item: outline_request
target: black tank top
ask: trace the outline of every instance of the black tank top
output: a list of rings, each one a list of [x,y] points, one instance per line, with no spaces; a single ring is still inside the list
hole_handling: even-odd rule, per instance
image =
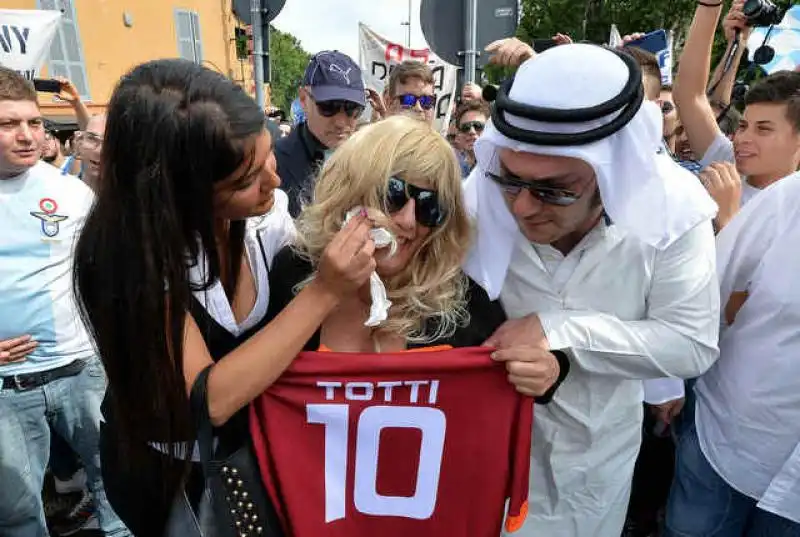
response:
[[[256,333],[268,323],[270,316],[266,314],[252,327],[239,335],[232,334],[216,321],[196,297],[192,296],[190,303],[189,312],[199,329],[212,360],[216,363]],[[242,442],[248,433],[248,407],[244,407],[222,427],[217,429],[215,433],[223,445],[233,447]],[[112,390],[109,385],[101,406],[101,411],[107,423],[113,425],[113,421],[111,409]],[[264,265],[267,269],[270,265],[262,241],[257,239]]]

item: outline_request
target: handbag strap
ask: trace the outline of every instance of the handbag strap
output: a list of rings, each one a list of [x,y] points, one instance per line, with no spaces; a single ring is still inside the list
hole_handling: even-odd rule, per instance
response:
[[[208,407],[207,387],[208,377],[214,364],[209,364],[198,375],[192,387],[190,398],[191,413],[194,418],[200,457],[204,475],[209,475],[209,469],[213,454],[213,427],[211,423]]]

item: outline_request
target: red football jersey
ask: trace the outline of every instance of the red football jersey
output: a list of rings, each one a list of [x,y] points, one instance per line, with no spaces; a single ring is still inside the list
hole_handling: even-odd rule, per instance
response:
[[[490,349],[465,348],[440,351],[375,354],[303,352],[277,382],[251,405],[250,427],[263,479],[289,537],[418,537],[452,535],[462,537],[497,537],[502,527],[506,498],[510,498],[506,530],[513,531],[523,524],[527,508],[533,401],[518,394],[508,382],[505,367],[490,360]]]

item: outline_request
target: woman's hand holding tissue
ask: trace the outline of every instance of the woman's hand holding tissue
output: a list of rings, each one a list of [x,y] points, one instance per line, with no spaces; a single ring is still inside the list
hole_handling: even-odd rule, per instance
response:
[[[375,269],[376,263],[374,257],[375,245],[370,235],[371,225],[364,214],[359,214],[348,221],[334,237],[323,253],[320,260],[316,282],[339,299],[355,293],[367,283]]]
[[[365,325],[369,327],[376,327],[388,319],[388,313],[392,303],[388,299],[386,288],[377,273],[373,271],[370,275],[370,294],[371,298],[370,313]],[[388,256],[393,256],[397,249],[397,242],[395,236],[387,228],[379,227],[374,227],[368,231],[374,247],[380,249],[389,248]],[[369,218],[367,209],[359,206],[352,209],[345,215],[345,226],[359,215]],[[370,219],[369,224],[375,224]]]

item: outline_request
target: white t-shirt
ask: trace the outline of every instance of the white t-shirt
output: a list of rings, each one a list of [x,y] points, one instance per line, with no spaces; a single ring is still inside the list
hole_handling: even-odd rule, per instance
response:
[[[40,161],[28,171],[14,178],[0,180],[0,297],[0,341],[28,334],[39,344],[24,362],[0,366],[0,377],[43,371],[63,366],[77,359],[86,359],[94,354],[93,346],[81,321],[74,298],[72,283],[73,251],[75,242],[93,202],[93,193],[81,180],[69,175],[62,175],[59,169]]]
[[[726,303],[733,292],[747,291],[749,295],[731,325],[724,325],[720,337],[720,358],[697,383],[696,425],[701,448],[710,465],[735,490],[758,501],[759,508],[800,523],[800,390],[797,385],[800,374],[800,286],[796,283],[800,260],[797,245],[800,241],[800,173],[796,173],[768,187],[719,233],[717,244],[717,258],[722,302]]]

